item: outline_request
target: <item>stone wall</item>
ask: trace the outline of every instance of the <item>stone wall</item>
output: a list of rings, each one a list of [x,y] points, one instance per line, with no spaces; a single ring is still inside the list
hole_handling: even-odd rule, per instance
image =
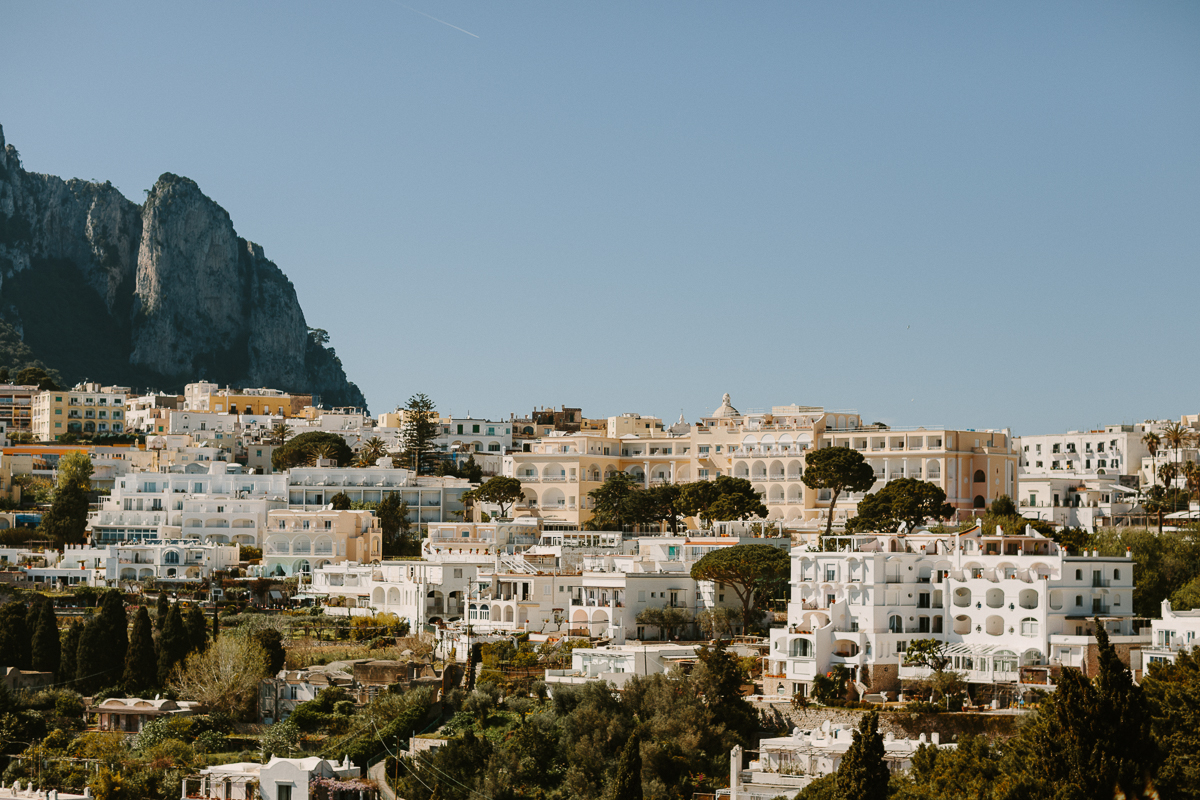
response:
[[[880,711],[880,729],[884,734],[891,733],[898,738],[913,738],[923,734],[940,733],[943,742],[954,741],[955,737],[966,734],[996,738],[1005,738],[1015,735],[1021,723],[1028,715],[1013,712],[931,714],[900,711]],[[776,703],[760,701],[750,701],[760,710],[767,725],[777,728],[809,730],[818,729],[827,721],[834,725],[840,724],[856,727],[867,710],[814,706],[795,708],[789,703]]]

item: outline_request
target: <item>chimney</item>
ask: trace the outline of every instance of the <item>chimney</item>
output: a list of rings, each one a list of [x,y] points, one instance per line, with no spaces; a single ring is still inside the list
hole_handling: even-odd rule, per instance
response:
[[[932,744],[936,747],[940,744],[940,736],[939,732],[932,732],[930,735],[930,740]]]

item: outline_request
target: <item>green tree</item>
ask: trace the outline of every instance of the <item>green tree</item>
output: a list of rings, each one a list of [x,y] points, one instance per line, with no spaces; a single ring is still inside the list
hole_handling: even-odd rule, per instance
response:
[[[38,529],[40,534],[59,545],[82,543],[85,537],[89,500],[87,490],[80,488],[75,482],[56,488],[50,508],[43,516]]]
[[[757,713],[745,698],[742,688],[746,681],[737,657],[726,649],[724,642],[713,646],[700,646],[696,651],[698,663],[694,669],[693,685],[703,699],[712,719],[718,720],[726,727],[737,734],[744,741],[748,741],[759,727]]]
[[[57,674],[61,664],[61,645],[57,619],[52,602],[45,601],[39,604],[39,613],[31,644],[31,659],[32,669]]]
[[[274,445],[284,445],[292,435],[292,428],[283,422],[279,422],[272,427],[268,435],[268,441]]]
[[[56,381],[57,372],[53,376],[42,367],[30,366],[22,369],[17,373],[15,381],[16,385],[36,385],[41,391],[58,391],[62,389]]]
[[[316,449],[325,448],[326,457],[334,459],[339,467],[349,466],[354,460],[354,453],[340,434],[321,431],[312,431],[293,437],[281,446],[276,447],[272,454],[272,466],[278,472],[307,465]]]
[[[374,466],[378,459],[387,457],[388,453],[386,443],[380,437],[372,437],[363,443],[362,447],[359,452],[358,461],[358,465],[362,467],[367,467]]]
[[[438,418],[436,414],[434,402],[424,393],[419,393],[410,397],[403,410],[403,422],[402,435],[405,464],[419,475],[432,473],[437,458],[433,450],[433,443],[438,434]]]
[[[846,531],[896,531],[902,522],[910,530],[925,523],[927,519],[948,519],[955,511],[946,501],[946,492],[935,484],[911,478],[902,478],[890,481],[878,492],[866,495],[857,506],[858,515],[847,522]]]
[[[349,496],[343,491],[334,495],[330,499],[330,505],[335,510],[348,510],[351,508],[352,502]]]
[[[806,468],[801,479],[807,487],[814,490],[827,490],[831,492],[825,535],[830,535],[838,497],[845,491],[867,492],[875,482],[874,470],[864,459],[861,453],[848,447],[827,447],[810,452],[805,456]]]
[[[1200,578],[1194,578],[1175,591],[1170,595],[1170,599],[1173,609],[1178,611],[1191,610],[1200,608]]]
[[[697,481],[681,485],[677,502],[679,512],[687,516],[697,516],[706,526],[713,521],[744,520],[753,517],[766,517],[767,511],[760,495],[748,480],[722,475],[711,481]]]
[[[837,773],[836,785],[838,800],[887,800],[890,774],[884,758],[885,752],[883,737],[878,728],[878,713],[870,710],[861,720],[858,728],[853,734],[852,742],[843,757]]]
[[[97,618],[82,625],[79,635],[75,659],[75,688],[82,693],[89,694],[97,689],[113,684],[115,677],[108,672],[108,661],[106,651],[105,633]]]
[[[76,675],[76,659],[79,646],[80,636],[83,626],[77,619],[71,623],[63,635],[61,642],[61,655],[59,673],[59,682],[74,682]]]
[[[283,669],[286,658],[286,652],[283,646],[281,633],[277,630],[268,628],[257,631],[253,634],[253,640],[261,649],[265,656],[268,675],[273,676]]]
[[[64,486],[74,485],[85,491],[91,490],[91,479],[94,469],[90,456],[84,451],[71,451],[59,459],[57,470],[57,487],[61,490]]]
[[[521,482],[516,478],[501,476],[494,476],[483,483],[476,489],[472,490],[472,494],[479,501],[499,506],[500,512],[499,516],[507,518],[513,504],[524,497]]]
[[[627,473],[615,470],[600,487],[587,493],[593,504],[593,513],[592,522],[597,529],[612,530],[622,530],[626,527],[637,523],[640,519],[639,499],[635,496],[642,490],[635,479]]]
[[[645,497],[645,508],[639,515],[652,522],[665,522],[673,534],[678,532],[680,512],[680,501],[682,490],[681,486],[676,484],[667,484],[652,487],[642,492]]]
[[[1129,552],[1134,583],[1133,600],[1133,611],[1136,616],[1152,618],[1160,616],[1162,599],[1168,599],[1200,575],[1200,533],[1190,530],[1171,535],[1157,536],[1153,530],[1142,528],[1135,529],[1106,527],[1099,529],[1092,539],[1093,548],[1099,550],[1102,556],[1124,556]]]
[[[991,515],[999,517],[1014,517],[1019,515],[1018,509],[1010,496],[1006,494],[998,497],[991,503],[988,512]]]
[[[32,659],[30,634],[27,623],[26,607],[22,602],[13,600],[0,608],[0,665],[15,667],[19,669],[30,669]]]
[[[692,579],[724,584],[732,588],[742,604],[743,629],[748,632],[753,622],[752,608],[756,597],[766,597],[788,581],[790,576],[790,557],[787,551],[765,544],[744,544],[720,548],[708,553],[692,566],[690,573]]]
[[[1155,783],[1162,797],[1200,799],[1200,760],[1196,754],[1200,753],[1200,650],[1180,651],[1174,663],[1153,664],[1142,684],[1152,713],[1151,732],[1164,756],[1157,773]]]
[[[374,512],[379,521],[383,536],[384,551],[385,555],[410,556],[420,555],[420,544],[407,535],[410,524],[408,520],[409,512],[408,504],[402,500],[399,493],[388,493],[376,507]]]
[[[158,642],[158,653],[157,676],[159,685],[168,685],[177,666],[183,662],[190,650],[190,643],[187,630],[178,606],[174,603],[168,612]]]
[[[119,591],[105,591],[101,598],[99,610],[95,619],[103,637],[104,647],[99,667],[104,673],[102,686],[113,686],[118,682],[123,672],[128,644],[128,621],[122,595]]]
[[[918,666],[930,669],[932,673],[928,679],[921,682],[928,689],[930,702],[934,702],[939,698],[955,694],[962,689],[962,679],[958,673],[946,670],[950,663],[950,658],[945,654],[944,643],[935,639],[919,639],[909,643],[904,656],[904,665],[909,666]]]
[[[122,683],[125,689],[134,694],[151,691],[157,686],[157,655],[155,651],[151,621],[147,609],[142,605],[138,610],[133,623],[122,679]]]
[[[206,648],[208,643],[208,627],[204,613],[199,605],[192,604],[188,610],[185,621],[189,642],[189,651],[202,653]]]
[[[605,800],[643,800],[642,776],[641,741],[640,730],[635,730],[626,742],[605,795]]]
[[[166,592],[162,591],[159,595],[156,601],[156,610],[154,624],[155,632],[161,632],[170,608],[170,603]]]
[[[459,477],[464,478],[473,484],[481,484],[483,481],[483,469],[475,460],[473,454],[470,454],[466,462],[463,463],[459,469]]]
[[[1103,627],[1099,625],[1096,629],[1099,669],[1095,680],[1090,680],[1074,668],[1063,668],[1056,690],[1044,704],[1048,706],[1023,733],[1016,745],[1016,759],[1028,782],[1041,787],[1034,795],[1076,800],[1116,796],[1118,791],[1129,797],[1138,797],[1157,761],[1156,745],[1151,735],[1151,716],[1141,688],[1133,683],[1132,677],[1120,662]]]

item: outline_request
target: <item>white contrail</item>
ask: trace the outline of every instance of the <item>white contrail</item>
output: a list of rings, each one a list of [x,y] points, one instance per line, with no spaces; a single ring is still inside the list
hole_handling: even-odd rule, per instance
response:
[[[477,35],[450,23],[432,16],[402,3],[396,3],[406,9],[434,21],[452,28],[475,38],[482,38]]]

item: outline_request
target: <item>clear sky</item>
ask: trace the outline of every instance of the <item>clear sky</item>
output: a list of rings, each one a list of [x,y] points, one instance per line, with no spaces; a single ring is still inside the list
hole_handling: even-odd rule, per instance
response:
[[[1200,411],[1197,311],[1200,306],[1200,2],[517,3],[413,0],[345,3],[6,3],[0,16],[0,123],[29,170],[111,181],[136,202],[164,171],[187,175],[230,212],[239,234],[260,244],[294,282],[310,326],[326,328],[346,368],[378,413],[423,390],[447,413],[498,416],[551,404],[581,406],[588,417],[634,412],[693,420],[715,408],[726,390],[741,410],[791,403],[858,409],[868,421],[1049,432]]]

